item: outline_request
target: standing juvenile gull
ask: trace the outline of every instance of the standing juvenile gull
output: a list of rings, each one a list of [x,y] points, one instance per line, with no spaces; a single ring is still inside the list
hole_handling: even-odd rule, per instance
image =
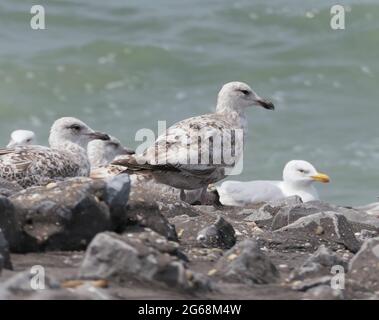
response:
[[[35,145],[36,143],[36,137],[34,132],[29,130],[16,130],[11,133],[10,141],[6,147],[8,148],[12,148],[18,146],[31,145]]]
[[[224,205],[235,206],[245,206],[251,204],[281,199],[290,196],[297,195],[305,202],[319,199],[317,191],[313,185],[314,180],[326,183],[330,180],[327,175],[317,172],[313,165],[308,162],[301,160],[293,160],[287,163],[283,171],[283,181],[251,181],[247,182],[233,181],[226,181],[216,188],[220,198],[220,202]]]
[[[90,172],[90,166],[87,155],[86,150],[88,143],[95,139],[101,139],[105,140],[110,139],[108,135],[93,130],[80,120],[69,117],[64,117],[55,121],[51,129],[49,138],[50,148],[39,146],[20,146],[15,148],[5,149],[0,149],[0,178],[16,182],[24,188],[34,185],[38,185],[45,184],[47,181],[59,178],[81,176],[88,176]]]
[[[128,148],[122,146],[121,142],[117,138],[110,136],[110,140],[94,140],[89,143],[87,149],[88,156],[91,166],[91,170],[95,168],[104,167],[110,164],[117,156],[122,155],[129,155],[134,154],[134,151]]]
[[[231,82],[224,85],[218,95],[217,105],[215,113],[194,117],[180,121],[169,128],[159,137],[151,147],[147,148],[143,154],[129,156],[115,160],[113,164],[126,166],[130,172],[151,172],[157,181],[181,189],[182,201],[185,197],[184,190],[192,190],[202,188],[202,195],[205,195],[208,184],[216,182],[225,177],[225,169],[233,167],[237,163],[243,152],[243,139],[247,126],[247,120],[245,114],[245,109],[256,104],[267,109],[274,109],[273,104],[259,97],[247,84],[240,82]],[[213,161],[219,156],[234,153],[234,163]],[[222,139],[220,144],[213,142],[218,139]],[[242,132],[242,136],[237,134]]]

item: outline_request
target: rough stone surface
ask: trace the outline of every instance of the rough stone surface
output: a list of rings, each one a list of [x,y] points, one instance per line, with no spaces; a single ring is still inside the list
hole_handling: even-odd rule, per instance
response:
[[[345,272],[347,272],[347,262],[340,256],[323,245],[318,248],[318,250],[314,253],[297,269],[296,269],[291,273],[290,278],[292,280],[302,280],[308,278],[317,276],[330,275],[331,273],[331,268],[334,266],[340,266],[344,268]]]
[[[22,237],[22,242],[9,240],[11,249],[16,252],[20,252],[40,250],[74,250],[86,248],[86,246],[96,234],[110,228],[110,216],[108,206],[100,200],[104,196],[105,184],[101,181],[95,181],[88,178],[73,178],[39,187],[33,187],[20,192],[9,198],[12,202],[16,209],[16,219],[19,230],[18,230]]]
[[[204,247],[230,249],[236,242],[235,231],[231,224],[222,217],[218,216],[215,222],[211,225],[203,229],[198,233],[197,237],[197,241]]]
[[[291,203],[288,205],[281,207],[277,212],[272,222],[272,227],[271,225],[272,230],[276,230],[280,228],[284,227],[290,224],[303,217],[313,214],[321,212],[329,211],[333,208],[330,205],[320,201],[313,201],[305,203],[298,203],[294,205]]]
[[[333,247],[333,244],[338,245],[342,245],[352,252],[358,251],[360,247],[360,244],[356,238],[350,225],[345,217],[341,214],[333,212],[319,212],[321,213],[312,214],[299,219],[287,226],[275,231],[277,233],[285,234],[289,239],[289,243],[292,240],[300,240],[300,242],[308,241],[313,248],[317,243],[321,244],[325,244]]]
[[[0,196],[0,228],[5,238],[11,246],[17,247],[21,245],[22,237],[19,229],[20,227],[17,219],[16,218],[16,210],[14,206],[10,200],[4,196]]]
[[[162,284],[179,288],[184,290],[199,289],[209,289],[209,282],[206,278],[196,274],[187,269],[183,261],[178,258],[178,246],[173,242],[169,242],[163,237],[153,232],[149,232],[149,234],[143,233],[135,234],[131,233],[127,233],[121,236],[114,233],[102,233],[96,236],[88,248],[80,270],[80,277],[87,278],[107,279],[121,281],[135,281],[139,282],[144,281]]]
[[[379,291],[379,236],[365,241],[360,249],[350,262],[349,267],[349,278],[356,281],[362,286],[372,291]]]
[[[125,226],[126,222],[126,216],[127,204],[129,199],[130,187],[130,179],[128,174],[120,174],[113,177],[106,179],[104,202],[109,206],[111,222],[112,226],[111,225],[112,230],[119,231]]]
[[[29,270],[16,274],[0,285],[0,300],[17,299],[20,297],[30,296],[41,290],[33,286],[33,278],[35,275]],[[43,285],[45,289],[58,289],[60,286],[58,282],[54,279],[45,274],[44,276]],[[38,286],[42,284],[36,283]]]
[[[0,274],[2,270],[2,268],[12,269],[12,265],[10,256],[8,243],[4,236],[4,235],[1,229],[0,230]]]
[[[176,231],[175,226],[171,224],[163,214],[161,209],[159,205],[156,201],[152,199],[148,193],[144,193],[138,194],[135,192],[133,192],[130,198],[127,206],[126,221],[126,227],[134,226],[137,225],[143,227],[149,228],[166,237],[167,239],[177,241],[178,239]]]
[[[130,188],[127,174],[101,181],[85,178],[69,179],[15,193],[8,197],[0,197],[0,227],[4,236],[0,241],[2,264],[8,256],[6,242],[12,244],[10,258],[14,269],[3,268],[0,274],[0,297],[11,299],[188,299],[378,299],[376,249],[377,241],[377,218],[353,209],[335,206],[320,201],[303,204],[298,198],[292,197],[276,202],[252,205],[244,208],[215,205],[191,205],[178,199],[178,191],[158,184],[139,186]],[[30,290],[30,269],[36,265],[43,266],[48,279],[45,290]],[[333,266],[341,266],[346,270],[348,262],[350,266],[346,275],[345,288],[333,289],[331,285],[336,278]],[[271,230],[274,218],[278,222],[280,216],[289,218],[281,229]],[[18,278],[25,279],[18,284],[10,285],[8,280]]]
[[[244,240],[234,247],[225,253],[225,257],[221,258],[216,267],[217,272],[216,275],[220,275],[225,280],[233,282],[244,282],[251,285],[258,284],[265,284],[277,282],[279,278],[279,273],[274,265],[264,252],[261,251],[257,243],[251,240]]]

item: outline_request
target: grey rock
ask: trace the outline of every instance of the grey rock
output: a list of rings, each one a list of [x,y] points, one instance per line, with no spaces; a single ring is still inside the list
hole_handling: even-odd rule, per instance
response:
[[[236,242],[235,231],[232,225],[222,217],[218,216],[215,222],[211,225],[203,229],[198,233],[197,240],[202,246],[209,248],[215,248],[230,249]]]
[[[127,204],[129,199],[130,187],[130,179],[128,174],[124,173],[106,179],[105,194],[104,199],[105,203],[109,206],[112,226],[112,230],[119,231],[125,226],[127,217],[126,216]]]
[[[276,267],[266,255],[258,246],[257,242],[252,240],[244,240],[225,253],[224,257],[219,260],[216,265],[217,274],[221,275],[222,279],[232,282],[239,282],[246,283],[250,285],[259,284],[268,284],[277,282],[279,278],[279,273]]]
[[[174,242],[170,241],[154,232],[150,231],[139,233],[127,233],[120,235],[109,232],[98,234],[91,243],[88,248],[81,266],[79,276],[83,278],[112,280],[121,283],[133,281],[153,284],[157,284],[184,290],[210,290],[210,283],[208,279],[187,269],[184,262],[178,258],[178,244]]]
[[[20,227],[18,221],[16,217],[16,210],[14,206],[10,200],[4,196],[0,196],[0,229],[2,230],[3,234],[7,241],[11,246],[19,246],[22,241],[22,235],[20,231]]]
[[[45,274],[43,278],[44,289],[33,288],[33,279],[36,275],[31,272],[31,270],[29,270],[18,273],[7,280],[0,285],[0,299],[6,300],[9,299],[24,299],[28,296],[45,289],[59,289],[60,287],[59,283],[53,278]]]
[[[377,231],[368,230],[364,229],[363,229],[359,232],[358,232],[355,234],[358,240],[362,242],[366,241],[365,240],[377,237],[379,235]]]
[[[150,198],[148,193],[140,194],[137,198],[136,193],[133,193],[133,196],[130,197],[127,207],[126,222],[126,228],[124,228],[125,232],[133,226],[138,226],[144,228],[149,228],[164,236],[169,240],[178,241],[178,237],[176,231],[175,226],[170,223],[165,216],[161,213],[161,209],[156,201]]]
[[[325,244],[329,247],[335,244],[343,245],[346,248],[352,252],[356,252],[360,249],[360,244],[357,239],[356,239],[351,226],[343,215],[335,212],[321,212],[302,217],[291,224],[275,231],[274,233],[283,235],[283,237],[287,237],[289,243],[294,242],[306,242],[310,243],[310,247],[317,247],[321,244]]]
[[[362,286],[372,291],[379,291],[379,237],[369,239],[364,242],[361,248],[351,260],[349,266],[349,272],[348,274],[349,278],[357,282]]]
[[[250,221],[261,222],[259,221],[269,222],[282,210],[287,210],[292,207],[300,205],[303,203],[300,197],[296,196],[290,196],[292,197],[287,197],[283,199],[268,202],[259,208],[255,210],[252,214],[245,218],[246,221]]]
[[[304,299],[309,300],[341,300],[345,298],[342,290],[337,289],[333,289],[330,285],[322,285],[322,284],[307,290],[304,296]]]
[[[323,245],[321,245],[316,252],[311,255],[300,267],[292,272],[290,276],[290,280],[302,280],[306,278],[313,277],[318,277],[324,275],[331,275],[331,267],[338,265],[343,267],[346,273],[347,269],[347,262],[335,253]]]
[[[9,252],[9,248],[8,243],[3,234],[2,230],[0,228],[0,273],[1,275],[2,268],[11,269],[12,269],[12,265],[10,256]]]
[[[332,276],[326,276],[328,275],[319,277],[315,278],[312,278],[301,281],[299,280],[294,282],[291,286],[292,289],[298,291],[307,291],[310,289],[315,288],[321,285],[326,286],[331,286]]]
[[[336,207],[333,211],[339,212],[339,213],[343,214],[352,226],[354,232],[359,232],[363,229],[374,231],[379,233],[379,218],[375,216],[373,216],[361,211],[353,209],[341,207]]]
[[[294,205],[290,204],[291,205],[284,206],[277,212],[272,222],[271,229],[276,230],[283,227],[288,225],[303,217],[313,214],[321,212],[328,211],[332,210],[332,207],[328,204],[321,201],[312,201],[305,203],[298,203]]]
[[[12,202],[16,209],[16,218],[19,231],[22,235],[22,243],[9,241],[11,249],[16,252],[24,252],[44,250],[79,250],[85,248],[87,245],[97,233],[110,229],[110,219],[109,208],[103,201],[105,190],[105,183],[101,181],[84,178],[72,178],[43,186],[29,188],[16,194],[9,198]]]

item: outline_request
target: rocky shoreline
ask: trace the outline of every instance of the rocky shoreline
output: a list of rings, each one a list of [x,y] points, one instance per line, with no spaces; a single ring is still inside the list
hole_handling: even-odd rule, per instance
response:
[[[125,173],[106,180],[95,180],[88,178],[72,178],[42,186],[20,190],[11,184],[0,183],[0,299],[300,299],[379,299],[379,218],[352,208],[341,207],[318,201],[303,203],[297,196],[271,203],[265,203],[247,208],[221,206],[216,203],[208,205],[192,205],[178,200],[177,196],[163,188],[151,188],[147,185],[130,188],[130,177]],[[30,285],[34,275],[30,269],[35,265],[43,266],[45,290],[37,290]]]

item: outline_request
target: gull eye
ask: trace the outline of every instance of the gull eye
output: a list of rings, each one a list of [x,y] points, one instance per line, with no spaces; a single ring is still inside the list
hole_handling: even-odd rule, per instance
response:
[[[30,138],[26,140],[27,143],[31,142],[31,139]]]
[[[73,124],[75,125],[71,125],[70,128],[71,129],[75,131],[80,131],[81,130],[81,126],[77,124]]]
[[[298,169],[299,172],[303,174],[307,172],[303,169]]]
[[[250,91],[246,90],[239,90],[245,95],[249,95],[250,93]]]

